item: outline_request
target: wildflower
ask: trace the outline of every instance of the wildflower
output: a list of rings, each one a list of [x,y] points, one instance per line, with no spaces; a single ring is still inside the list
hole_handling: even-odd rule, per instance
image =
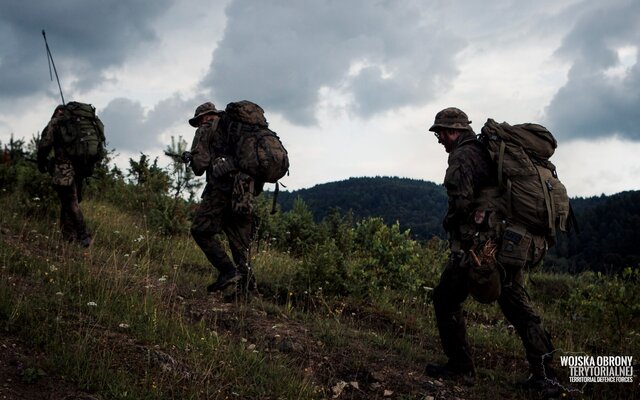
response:
[[[167,278],[167,275],[163,275],[162,277],[158,279],[159,282],[163,282],[167,280],[168,276]]]
[[[54,294],[57,296],[63,296],[63,292],[62,292],[59,291]]]
[[[35,202],[42,200],[40,198],[36,196],[36,197],[33,198],[33,201],[37,201]]]
[[[120,231],[116,230],[114,230],[113,233],[116,234],[120,234]]]
[[[97,303],[93,301],[91,301],[87,303],[87,306],[94,307],[98,306],[97,305]]]
[[[124,257],[129,257],[129,254],[124,254]]]
[[[139,237],[135,239],[134,238],[134,242],[140,242],[144,240],[144,236],[143,235],[139,235]]]
[[[129,328],[129,324],[125,323],[120,323],[119,326],[120,328],[125,329]]]
[[[51,272],[54,272],[58,270],[57,267],[56,267],[53,265],[52,264],[49,268]]]

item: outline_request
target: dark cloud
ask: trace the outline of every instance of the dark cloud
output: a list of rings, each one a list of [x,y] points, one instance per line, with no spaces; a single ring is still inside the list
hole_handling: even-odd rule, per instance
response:
[[[130,99],[118,98],[113,100],[102,110],[98,110],[98,114],[105,125],[105,133],[109,148],[134,152],[144,151],[159,147],[165,147],[167,143],[161,143],[160,133],[176,124],[182,124],[183,128],[176,132],[175,137],[182,136],[187,140],[193,135],[193,129],[187,123],[188,118],[193,116],[193,109],[203,101],[197,100],[183,100],[180,96],[176,95],[158,103],[152,110],[146,111],[140,103]]]
[[[292,122],[305,125],[314,124],[319,89],[329,87],[342,91],[353,99],[352,107],[357,114],[363,117],[409,104],[423,104],[433,98],[457,73],[454,57],[464,46],[462,40],[444,29],[449,25],[438,22],[434,15],[438,9],[423,2],[367,1],[285,1],[259,2],[248,0],[236,0],[226,8],[227,24],[224,36],[215,51],[210,70],[203,82],[218,98],[228,100],[251,99],[276,112],[280,112]]]
[[[556,54],[572,62],[567,82],[556,94],[546,109],[548,124],[553,127],[558,134],[567,137],[596,137],[616,134],[631,140],[640,140],[640,67],[637,60],[640,41],[640,2],[633,0],[618,0],[605,3],[597,2],[600,6],[591,9],[582,16],[572,30],[564,39]],[[618,51],[624,48],[635,48],[635,64],[625,67],[621,62]],[[619,73],[610,73],[617,68]]]
[[[111,0],[97,0],[85,1],[67,0],[43,1],[3,1],[0,7],[0,32],[2,39],[0,46],[0,100],[33,95],[39,93],[57,94],[57,87],[49,79],[46,55],[41,30],[45,29],[63,87],[63,91],[69,92],[86,90],[99,84],[104,80],[103,73],[108,68],[122,64],[126,57],[136,51],[141,51],[157,38],[151,24],[168,8],[171,0],[159,0],[151,2]]]

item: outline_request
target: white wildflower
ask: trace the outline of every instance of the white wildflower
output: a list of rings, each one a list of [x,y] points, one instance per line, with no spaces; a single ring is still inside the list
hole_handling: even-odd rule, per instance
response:
[[[87,303],[87,306],[94,307],[98,306],[97,305],[97,303],[93,301],[91,301]]]

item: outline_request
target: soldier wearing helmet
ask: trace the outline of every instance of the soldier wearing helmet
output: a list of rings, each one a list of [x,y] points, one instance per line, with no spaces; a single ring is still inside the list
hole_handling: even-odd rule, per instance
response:
[[[189,121],[190,125],[197,128],[193,141],[191,151],[183,153],[183,161],[189,162],[195,174],[201,176],[206,172],[206,184],[200,204],[193,219],[191,230],[192,236],[210,262],[219,272],[217,280],[206,287],[208,292],[218,292],[237,282],[237,290],[256,290],[255,278],[252,274],[249,264],[249,250],[253,227],[253,214],[237,214],[232,208],[232,196],[237,169],[234,162],[233,145],[227,135],[223,119],[225,111],[217,110],[213,103],[207,102],[197,107],[193,116]],[[227,254],[223,245],[218,237],[219,234],[226,234],[233,260]]]
[[[499,242],[500,238],[489,228],[483,213],[478,214],[478,199],[480,192],[497,187],[497,173],[486,147],[476,138],[467,115],[459,108],[449,107],[437,113],[433,125],[429,128],[449,155],[444,181],[448,196],[448,209],[443,225],[448,234],[451,253],[442,273],[440,281],[434,290],[433,299],[436,318],[442,345],[448,360],[445,364],[427,364],[426,373],[432,376],[451,378],[460,378],[469,385],[475,380],[475,369],[471,350],[467,337],[462,305],[474,284],[470,281],[471,249],[478,244],[478,237],[492,237]],[[529,387],[543,391],[553,390],[554,386],[546,379],[552,376],[546,355],[554,351],[548,333],[542,328],[540,318],[531,307],[528,295],[524,287],[523,270],[508,271],[508,285],[499,279],[484,287],[493,292],[479,295],[489,295],[490,301],[497,301],[506,318],[515,328],[523,342],[531,374],[526,383]]]

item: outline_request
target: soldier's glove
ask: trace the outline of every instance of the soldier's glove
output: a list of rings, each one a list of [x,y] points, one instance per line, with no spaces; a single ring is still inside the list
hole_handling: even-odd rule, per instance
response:
[[[48,172],[48,164],[49,164],[47,159],[43,157],[38,157],[37,160],[37,165],[39,172],[44,173]]]
[[[188,164],[193,160],[193,156],[191,152],[187,151],[184,151],[181,156],[182,163],[183,162]]]
[[[212,165],[212,169],[211,169],[213,176],[217,178],[227,174],[236,170],[236,166],[232,159],[223,157],[218,157],[213,161]]]

